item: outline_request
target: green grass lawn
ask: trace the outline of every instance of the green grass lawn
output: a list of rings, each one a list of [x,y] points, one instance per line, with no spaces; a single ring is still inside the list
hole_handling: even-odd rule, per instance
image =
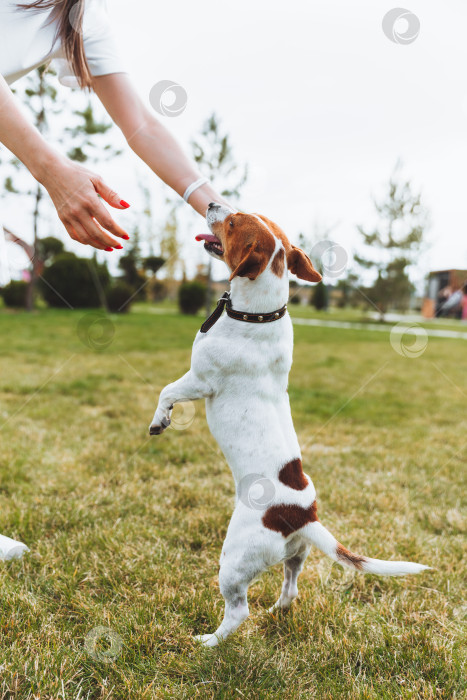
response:
[[[289,391],[305,469],[317,487],[320,518],[351,550],[376,557],[410,559],[434,567],[418,577],[394,579],[348,574],[313,550],[299,582],[300,596],[289,613],[270,615],[265,611],[278,597],[282,578],[280,566],[271,570],[250,587],[250,617],[236,634],[214,651],[198,646],[192,635],[214,631],[224,611],[217,580],[218,559],[232,508],[234,489],[230,472],[206,425],[203,404],[198,402],[191,425],[150,439],[147,432],[160,389],[189,369],[191,343],[202,319],[137,311],[127,316],[111,317],[101,329],[86,312],[0,313],[0,532],[25,541],[32,550],[23,560],[0,564],[0,699],[113,698],[462,698],[467,696],[465,669],[466,623],[465,508],[467,425],[466,341],[430,338],[425,352],[415,360],[399,356],[389,344],[389,333],[298,326]],[[191,415],[177,407],[174,418],[179,428]],[[98,628],[111,628],[111,640],[101,635]]]

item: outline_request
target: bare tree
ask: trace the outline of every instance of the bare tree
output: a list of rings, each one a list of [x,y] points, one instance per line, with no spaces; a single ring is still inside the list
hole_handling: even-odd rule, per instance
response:
[[[16,183],[16,178],[22,166],[21,162],[13,156],[4,164],[10,172],[5,178],[3,186],[7,195],[15,194],[32,200],[32,220],[33,236],[32,253],[30,257],[31,267],[31,273],[26,300],[26,307],[29,311],[33,310],[35,291],[38,277],[40,273],[41,263],[36,253],[39,239],[39,223],[41,212],[41,203],[44,192],[42,185],[36,182],[32,188],[21,188]],[[42,135],[46,135],[49,128],[48,115],[52,114],[57,112],[57,92],[50,80],[50,76],[55,75],[53,71],[47,72],[47,66],[41,66],[28,78],[24,92],[19,95],[27,105],[33,116],[34,125]],[[18,240],[14,241],[19,243],[21,238],[13,236]]]

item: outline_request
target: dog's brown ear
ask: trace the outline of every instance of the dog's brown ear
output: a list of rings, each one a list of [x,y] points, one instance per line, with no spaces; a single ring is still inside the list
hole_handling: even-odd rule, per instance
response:
[[[294,274],[301,279],[312,282],[318,282],[322,280],[322,276],[314,267],[311,261],[302,249],[292,245],[291,249],[287,255],[287,261],[288,269]]]
[[[252,244],[251,247],[247,248],[243,251],[243,257],[231,274],[229,280],[230,282],[235,276],[247,277],[251,280],[255,280],[266,268],[268,261],[267,256],[265,252],[256,250],[256,244]]]

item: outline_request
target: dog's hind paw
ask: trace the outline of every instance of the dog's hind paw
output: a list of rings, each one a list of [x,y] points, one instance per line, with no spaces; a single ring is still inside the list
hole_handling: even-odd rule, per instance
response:
[[[206,634],[202,635],[195,635],[194,638],[197,642],[198,641],[207,647],[213,647],[218,645],[219,644],[219,640],[216,636],[215,634]]]
[[[290,608],[292,601],[292,599],[288,600],[283,600],[279,599],[275,604],[268,609],[268,613],[274,613],[280,611],[286,611]]]

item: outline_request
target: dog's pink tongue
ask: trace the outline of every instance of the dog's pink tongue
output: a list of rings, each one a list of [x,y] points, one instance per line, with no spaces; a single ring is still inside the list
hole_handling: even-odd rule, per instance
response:
[[[198,234],[195,238],[195,240],[199,241],[203,241],[202,240],[214,243],[218,243],[219,239],[215,236],[213,234],[203,233],[202,234]]]

